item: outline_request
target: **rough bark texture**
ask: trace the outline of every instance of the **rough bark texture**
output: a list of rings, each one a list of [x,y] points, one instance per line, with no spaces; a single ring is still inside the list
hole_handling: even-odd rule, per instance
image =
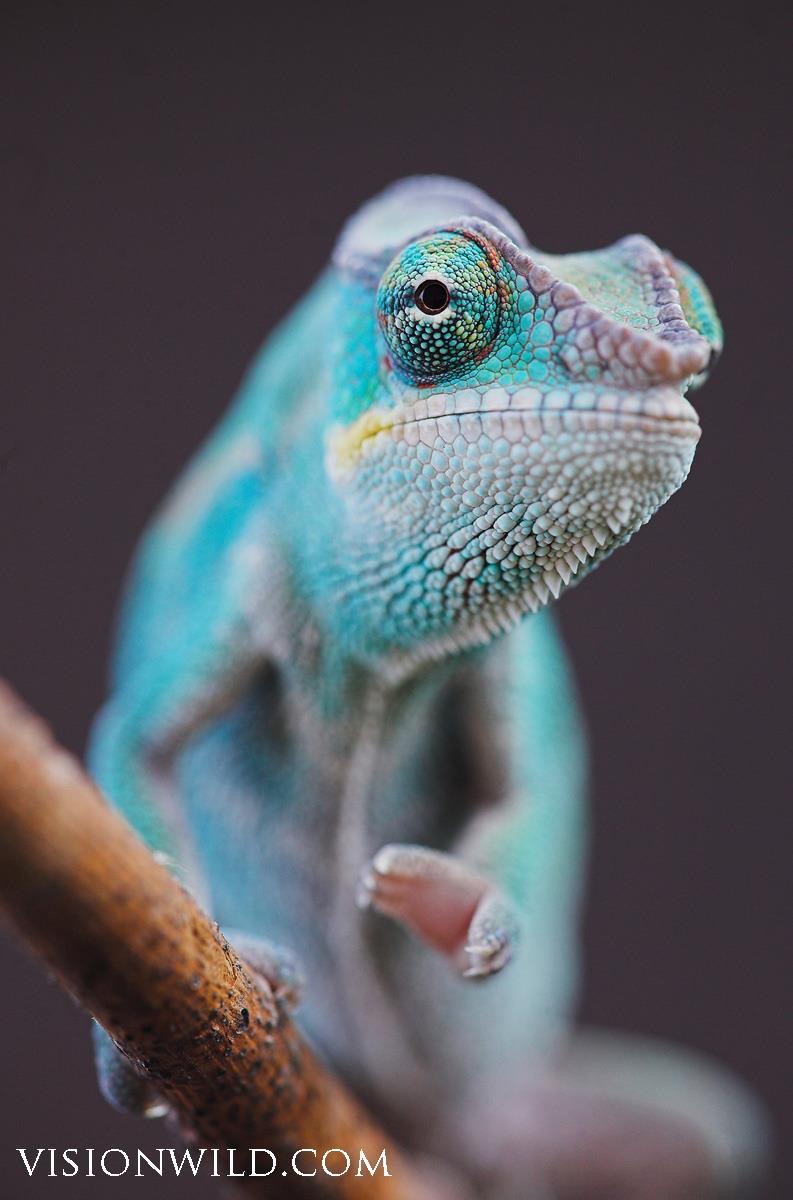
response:
[[[318,1062],[292,1023],[251,975],[217,928],[100,795],[73,758],[54,743],[45,727],[0,683],[0,906],[18,933],[133,1060],[150,1075],[199,1144],[228,1148],[268,1147],[279,1156],[277,1175],[289,1165],[290,1177],[240,1180],[237,1185],[250,1195],[420,1199],[429,1195],[427,1187],[347,1090]],[[346,1149],[353,1161],[351,1172],[334,1180],[318,1176],[303,1183],[291,1176],[291,1154],[301,1147]],[[385,1147],[392,1178],[356,1176],[359,1148],[374,1165]],[[344,1160],[336,1155],[329,1163],[337,1171]],[[299,1165],[308,1170],[316,1164],[305,1158]],[[258,1169],[270,1166],[265,1156]]]

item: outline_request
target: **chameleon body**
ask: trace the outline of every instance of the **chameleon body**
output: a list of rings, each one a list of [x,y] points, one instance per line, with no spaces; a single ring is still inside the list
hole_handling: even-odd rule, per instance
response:
[[[90,759],[98,781],[143,837],[183,875],[248,960],[293,1001],[298,970],[305,981],[297,1018],[316,1047],[410,1146],[451,1160],[481,1195],[526,1196],[535,1184],[566,1194],[578,1144],[591,1136],[617,1179],[633,1180],[608,1129],[591,1131],[591,1094],[611,1095],[623,1138],[633,1103],[608,1091],[610,1049],[594,1052],[604,1071],[579,1089],[573,1067],[555,1070],[575,998],[577,911],[583,858],[585,755],[573,684],[547,604],[631,537],[685,481],[701,429],[685,391],[703,378],[721,337],[707,288],[693,271],[638,235],[596,252],[554,256],[533,249],[512,217],[475,187],[432,176],[398,183],[368,204],[345,226],[324,275],[261,349],[230,411],[174,489],[142,542],[129,583],[110,697],[95,726]],[[678,1098],[666,1105],[692,1174],[718,1159],[708,1122],[680,1118]],[[103,1089],[117,1102],[145,1099],[99,1036]],[[573,1135],[559,1148],[536,1117],[539,1093],[562,1104]],[[620,1063],[635,1062],[637,1081],[662,1054],[615,1050]],[[674,1076],[682,1093],[705,1069],[683,1064]],[[655,1136],[646,1137],[648,1162],[660,1156]]]

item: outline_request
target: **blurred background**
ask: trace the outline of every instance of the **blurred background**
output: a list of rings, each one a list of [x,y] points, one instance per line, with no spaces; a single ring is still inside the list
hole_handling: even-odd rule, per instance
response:
[[[146,518],[195,446],[217,420],[257,344],[325,264],[341,222],[361,201],[393,179],[412,172],[453,173],[481,185],[513,212],[536,244],[552,252],[595,247],[640,230],[697,267],[713,290],[727,330],[724,360],[697,400],[705,430],[690,481],[634,544],[559,604],[593,740],[593,845],[584,933],[583,1021],[670,1038],[718,1058],[757,1090],[776,1122],[780,1153],[769,1197],[793,1196],[790,911],[790,595],[787,589],[791,492],[790,279],[782,261],[790,224],[790,29],[783,5],[688,10],[676,20],[670,6],[490,5],[445,14],[428,6],[317,6],[300,11],[260,4],[43,3],[4,3],[1,12],[4,302],[0,426],[0,669],[78,753],[103,692],[112,616],[125,565]],[[27,1179],[14,1147],[173,1146],[174,1134],[112,1113],[96,1094],[85,1018],[7,938],[0,944],[0,1190],[4,1197],[102,1197],[106,1179]],[[208,1195],[207,1182],[158,1181],[157,1196]],[[113,1196],[140,1195],[140,1180],[114,1180]]]

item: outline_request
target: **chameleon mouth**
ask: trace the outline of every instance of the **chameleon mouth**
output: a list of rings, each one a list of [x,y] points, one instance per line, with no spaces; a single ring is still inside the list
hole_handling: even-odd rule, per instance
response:
[[[510,443],[564,431],[573,434],[618,432],[670,437],[695,445],[701,434],[698,414],[691,404],[675,387],[665,386],[644,391],[539,389],[527,386],[510,391],[500,386],[481,393],[470,389],[447,393],[437,392],[391,409],[378,408],[367,411],[349,426],[332,430],[327,445],[327,464],[332,477],[342,477],[353,468],[362,454],[370,452],[382,437],[416,446],[421,442],[432,449],[438,437],[450,446],[459,437],[472,444],[484,435],[494,441],[505,437]]]
[[[497,387],[484,392],[464,391],[449,394],[437,393],[390,412],[390,421],[368,435],[387,430],[414,445],[421,441],[430,446],[438,436],[449,444],[459,435],[473,442],[483,434],[492,438],[506,437],[510,440],[564,430],[573,433],[620,431],[672,436],[696,443],[701,434],[698,415],[692,404],[674,388],[657,388],[639,392],[552,389],[548,391],[525,386],[513,391]]]

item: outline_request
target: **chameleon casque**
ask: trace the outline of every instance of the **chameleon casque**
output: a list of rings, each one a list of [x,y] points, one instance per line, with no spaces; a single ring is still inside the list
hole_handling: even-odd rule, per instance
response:
[[[296,1018],[314,1045],[410,1148],[451,1163],[479,1196],[704,1196],[732,1184],[752,1152],[756,1124],[751,1098],[719,1070],[675,1051],[612,1035],[571,1034],[584,832],[585,754],[574,689],[548,604],[631,537],[685,481],[701,430],[685,392],[703,379],[722,341],[718,319],[701,278],[643,236],[629,236],[604,250],[556,256],[533,249],[511,215],[477,189],[456,180],[427,176],[397,183],[363,207],[345,226],[328,269],[261,350],[229,412],[179,482],[140,545],[128,589],[110,698],[96,721],[91,769],[110,798],[207,906],[236,947],[290,1004],[305,978]],[[151,1113],[161,1110],[150,1088],[97,1030],[100,1083],[113,1103]]]

